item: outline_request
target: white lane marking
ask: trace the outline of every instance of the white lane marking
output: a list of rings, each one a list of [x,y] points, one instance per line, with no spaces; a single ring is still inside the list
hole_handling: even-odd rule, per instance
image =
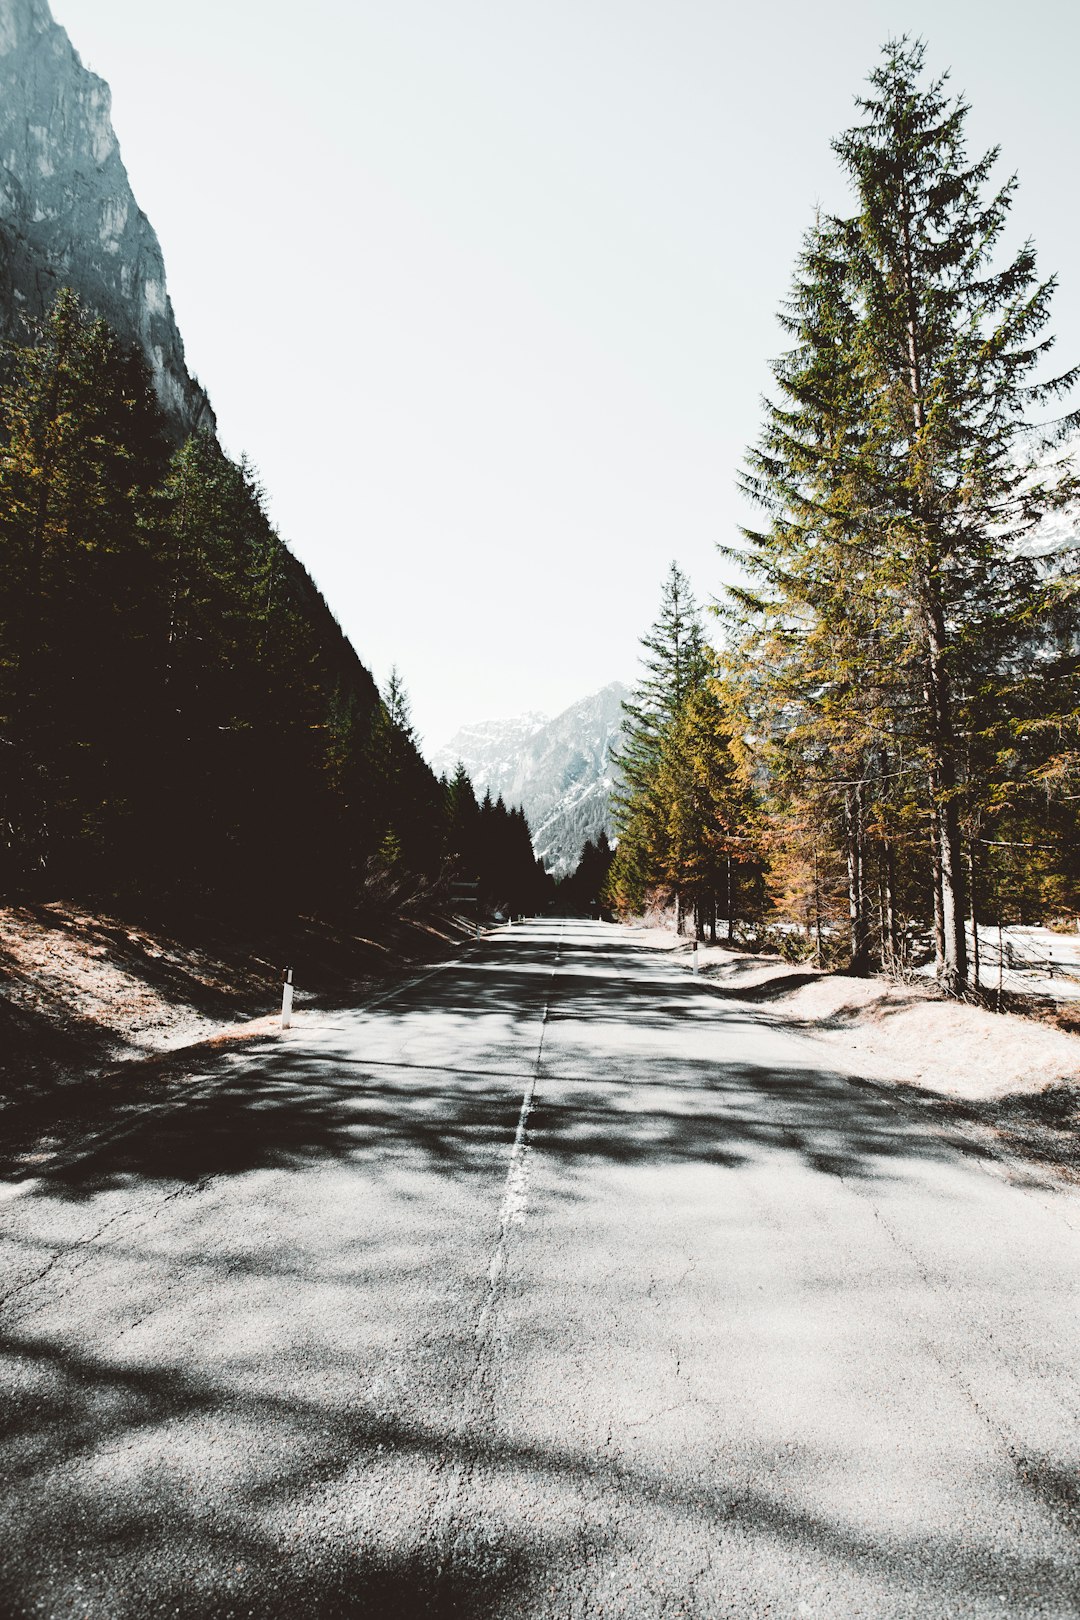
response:
[[[35,1191],[42,1184],[41,1177],[31,1177],[16,1182],[0,1184],[0,1201],[10,1201],[25,1196]]]
[[[528,1175],[525,1157],[526,1150],[525,1135],[534,1097],[536,1078],[535,1073],[530,1079],[524,1095],[508,1169],[503,1199],[500,1210],[499,1237],[488,1268],[488,1292],[475,1329],[475,1337],[480,1340],[485,1334],[505,1263],[507,1241],[511,1228],[525,1213],[528,1202]]]
[[[551,1005],[551,991],[549,987],[541,1028],[540,1040],[533,1070],[525,1090],[510,1157],[499,1219],[499,1237],[488,1268],[488,1292],[474,1331],[474,1337],[478,1340],[485,1338],[497,1295],[500,1278],[505,1267],[508,1238],[512,1229],[526,1213],[528,1202],[527,1129],[541,1068],[545,1036]],[[549,975],[552,985],[556,976],[556,966]],[[556,961],[561,953],[560,943]]]

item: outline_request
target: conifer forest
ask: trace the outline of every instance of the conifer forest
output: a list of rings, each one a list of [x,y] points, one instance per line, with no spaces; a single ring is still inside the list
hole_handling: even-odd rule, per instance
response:
[[[219,910],[239,905],[273,916],[308,911],[341,918],[388,904],[435,904],[458,873],[480,882],[482,898],[522,910],[535,905],[542,885],[521,813],[477,798],[463,769],[450,781],[436,779],[416,748],[404,685],[395,671],[381,695],[304,569],[273,531],[252,469],[229,460],[208,431],[176,443],[156,401],[142,360],[64,290],[32,343],[11,353],[2,403],[0,625],[0,853],[3,889],[8,899],[72,894],[104,900],[177,901]]]
[[[1080,234],[1072,194],[1080,6],[1039,27],[1010,8],[904,0],[908,33],[882,45],[874,6],[472,3],[0,0],[0,1620],[1078,1620],[1080,1345]]]
[[[555,887],[534,857],[522,811],[475,792],[465,768],[438,780],[419,753],[400,676],[380,693],[302,565],[273,530],[254,470],[227,458],[210,430],[181,439],[157,402],[143,358],[65,289],[28,343],[8,347],[0,420],[0,750],[0,882],[7,899],[68,894],[350,915],[369,907],[437,904],[460,879],[509,912],[550,906],[631,916],[665,903],[702,937],[753,937],[826,965],[902,972],[931,955],[942,987],[960,993],[971,985],[981,926],[1071,918],[1080,906],[1077,581],[1075,553],[1039,546],[1040,527],[1080,499],[1067,399],[1077,372],[1053,366],[1052,279],[1040,273],[1032,243],[1001,253],[1016,181],[992,178],[999,154],[968,151],[965,102],[925,70],[923,45],[904,40],[887,47],[859,104],[860,120],[833,142],[851,207],[808,226],[779,319],[784,345],[740,484],[759,520],[720,544],[716,596],[703,607],[672,563],[625,720],[613,799],[617,850],[598,827],[576,877]]]
[[[1077,502],[1076,417],[1062,408],[1078,372],[1054,369],[1050,320],[1054,280],[1040,274],[1031,242],[1004,258],[999,251],[1016,185],[990,179],[998,154],[968,152],[965,102],[925,72],[923,46],[905,41],[887,47],[860,104],[861,120],[833,143],[852,195],[849,214],[817,217],[807,231],[779,323],[788,345],[776,361],[760,437],[747,453],[741,486],[761,521],[721,549],[738,574],[705,617],[675,564],[665,580],[660,615],[643,643],[643,675],[628,710],[617,810],[620,840],[607,891],[616,908],[631,913],[659,888],[715,936],[717,907],[729,928],[773,929],[784,951],[865,973],[872,966],[901,971],[931,954],[940,984],[955,993],[976,983],[979,928],[1073,918],[1080,907],[1080,678],[1076,559],[1039,545],[1040,526]]]

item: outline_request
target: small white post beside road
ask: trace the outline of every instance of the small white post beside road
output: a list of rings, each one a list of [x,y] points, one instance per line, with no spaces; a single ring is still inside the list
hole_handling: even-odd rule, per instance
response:
[[[694,976],[698,975],[699,968],[698,941],[695,939],[692,952],[692,972]]]
[[[285,970],[283,982],[283,988],[281,1014],[281,1030],[287,1030],[291,1025],[291,1021],[293,1001],[293,970],[290,968]]]

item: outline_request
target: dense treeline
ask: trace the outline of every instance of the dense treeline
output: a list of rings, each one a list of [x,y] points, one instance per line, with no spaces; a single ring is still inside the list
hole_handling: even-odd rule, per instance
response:
[[[73,894],[172,898],[342,913],[369,897],[429,889],[486,852],[460,840],[459,808],[419,755],[396,672],[383,699],[308,576],[269,524],[260,488],[247,464],[231,462],[209,434],[172,444],[142,362],[64,291],[33,345],[10,354],[0,414],[0,879],[4,895]],[[529,837],[514,821],[513,838]]]
[[[574,917],[609,917],[607,894],[611,870],[615,854],[605,830],[600,828],[595,839],[589,838],[584,842],[576,868],[554,884],[553,910],[563,915]]]
[[[773,916],[800,924],[817,954],[842,939],[851,968],[898,967],[928,948],[945,987],[961,992],[971,980],[972,923],[1044,919],[1080,908],[1078,541],[1055,548],[1037,541],[1047,514],[1076,508],[1076,471],[1060,446],[1075,417],[1035,429],[1047,406],[1073,387],[1076,372],[1042,378],[1053,280],[1039,280],[1031,243],[998,263],[1015,181],[991,185],[996,151],[971,161],[964,146],[965,104],[925,77],[922,45],[890,44],[859,106],[863,121],[833,143],[854,193],[850,216],[819,217],[807,234],[782,324],[792,346],[772,367],[777,389],[743,483],[766,520],[733,549],[746,581],[726,594],[726,646],[711,673],[681,577],[673,570],[660,623],[646,643],[646,677],[629,712],[613,897],[628,907],[653,885],[708,903],[725,890],[725,861],[765,875]]]
[[[516,915],[533,914],[543,909],[554,887],[541,862],[535,857],[526,817],[519,807],[506,808],[501,795],[493,802],[488,791],[479,803],[466,768],[460,761],[452,778],[442,781],[448,810],[447,844],[454,873],[468,881],[478,882],[478,899],[482,908]]]
[[[754,795],[739,773],[722,682],[718,679],[716,660],[705,639],[700,613],[683,572],[673,562],[664,585],[659,618],[642,641],[643,676],[626,704],[622,748],[616,764],[620,777],[613,804],[619,839],[603,894],[620,914],[639,912],[655,897],[674,899],[678,929],[691,913],[696,933],[716,939],[718,913],[731,935],[736,919],[760,916],[762,899],[759,817]]]

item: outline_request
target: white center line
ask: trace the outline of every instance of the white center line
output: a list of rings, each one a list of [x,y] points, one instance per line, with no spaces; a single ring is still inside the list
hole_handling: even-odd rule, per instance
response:
[[[524,1094],[510,1157],[500,1215],[498,1240],[489,1265],[487,1294],[474,1331],[474,1337],[480,1341],[486,1336],[501,1277],[505,1264],[508,1238],[512,1228],[525,1213],[528,1201],[528,1182],[526,1133],[541,1067],[546,1030],[551,1007],[551,991],[549,987],[545,1006],[536,1060]],[[561,949],[560,944],[550,978],[554,982]]]

